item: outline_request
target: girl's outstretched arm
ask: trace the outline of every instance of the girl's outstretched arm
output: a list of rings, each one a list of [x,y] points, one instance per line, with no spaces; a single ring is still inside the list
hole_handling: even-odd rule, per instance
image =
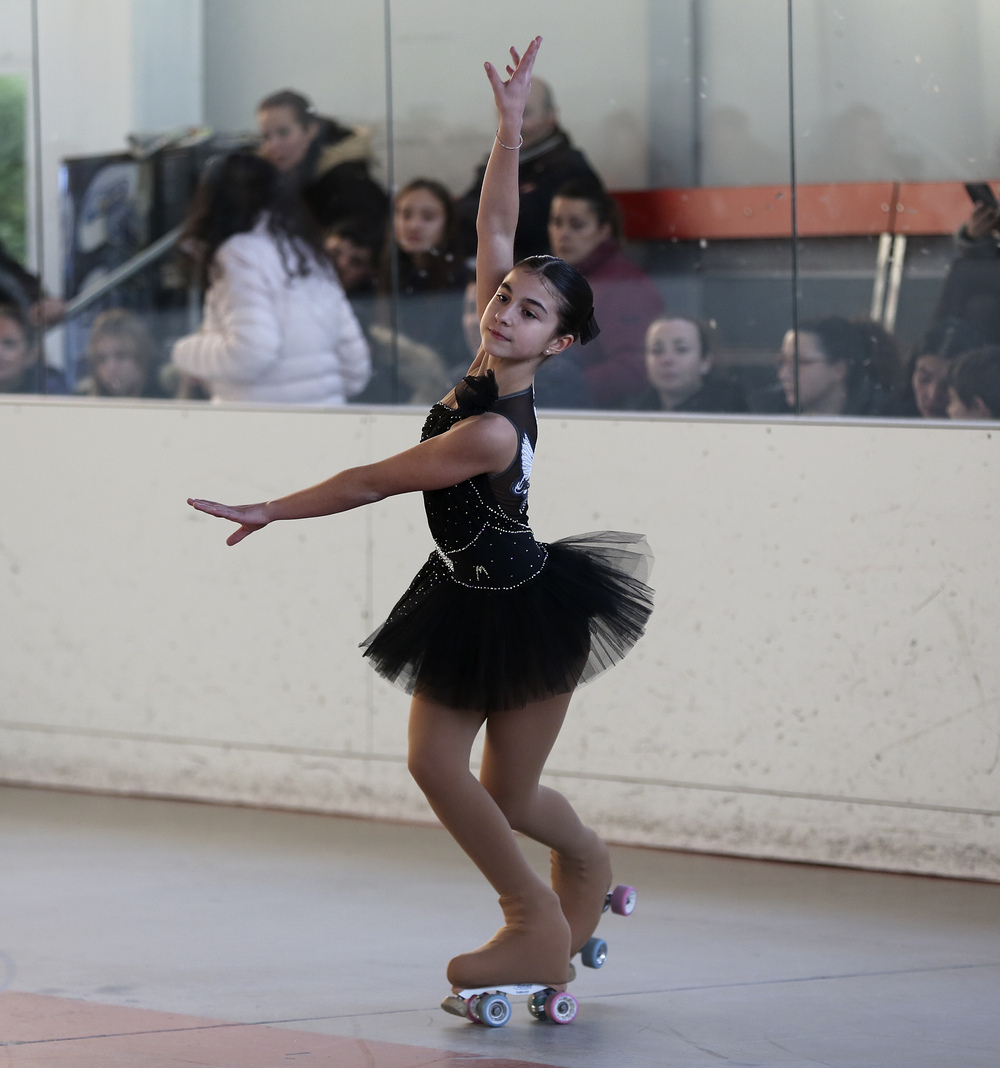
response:
[[[531,85],[531,73],[541,41],[539,36],[529,44],[522,57],[513,46],[510,51],[513,66],[507,65],[507,81],[489,62],[484,65],[492,88],[499,117],[499,126],[484,177],[477,220],[478,243],[476,272],[478,313],[480,317],[503,279],[513,266],[513,249],[519,211],[518,167],[522,120]]]
[[[488,413],[464,419],[444,433],[429,439],[412,448],[376,463],[348,469],[314,486],[271,501],[247,505],[231,506],[201,499],[188,498],[188,503],[197,510],[238,524],[238,529],[227,538],[227,545],[235,545],[250,534],[277,520],[310,518],[342,512],[406,492],[447,488],[479,474],[500,472],[506,469],[515,457],[518,446],[517,432],[503,416]]]

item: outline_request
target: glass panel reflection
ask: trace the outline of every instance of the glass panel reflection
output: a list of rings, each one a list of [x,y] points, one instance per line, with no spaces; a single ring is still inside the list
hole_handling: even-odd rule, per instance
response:
[[[935,418],[948,416],[950,370],[968,349],[1000,341],[1000,255],[994,230],[1000,222],[989,184],[967,190],[966,183],[985,183],[996,174],[999,118],[992,84],[997,76],[986,43],[1000,26],[996,5],[969,0],[948,4],[935,0],[873,6],[860,0],[837,0],[816,4],[795,1],[794,14],[795,137],[800,185],[799,300],[799,399],[804,414],[884,415]],[[788,368],[782,373],[787,392],[795,392]]]

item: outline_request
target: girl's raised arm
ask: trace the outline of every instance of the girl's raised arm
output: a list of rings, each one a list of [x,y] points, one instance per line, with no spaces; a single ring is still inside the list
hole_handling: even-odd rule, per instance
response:
[[[478,238],[476,276],[478,312],[481,316],[503,279],[513,266],[513,249],[519,211],[519,194],[518,171],[522,120],[531,85],[531,73],[542,38],[536,36],[521,57],[515,48],[510,49],[513,66],[508,64],[506,82],[489,62],[484,66],[491,85],[500,122],[484,177],[477,221]]]

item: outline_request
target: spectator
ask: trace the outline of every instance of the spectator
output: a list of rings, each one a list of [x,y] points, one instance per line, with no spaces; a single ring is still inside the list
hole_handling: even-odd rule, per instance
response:
[[[750,399],[753,411],[780,414],[795,412],[798,391],[798,407],[802,415],[880,415],[886,402],[886,383],[893,378],[892,367],[898,367],[898,353],[893,339],[877,324],[867,320],[851,321],[837,316],[803,322],[798,328],[798,376],[795,371],[796,332],[790,329],[783,338],[778,369],[778,386],[760,391]]]
[[[417,177],[396,194],[391,234],[383,253],[378,282],[379,305],[377,338],[387,343],[376,357],[378,377],[397,381],[397,371],[390,365],[397,352],[401,361],[414,357],[412,366],[398,370],[398,384],[413,383],[414,392],[398,397],[405,402],[423,403],[428,394],[439,400],[452,386],[446,369],[465,360],[464,339],[460,328],[463,291],[469,275],[457,244],[454,202],[448,190],[438,181]],[[398,333],[398,343],[393,343],[392,328]]]
[[[960,420],[991,420],[1000,419],[1000,345],[989,345],[966,352],[952,364],[949,375],[949,398],[947,413],[949,418]]]
[[[121,309],[114,309],[100,313],[94,321],[89,336],[86,356],[90,374],[77,385],[76,393],[90,396],[164,398],[167,394],[160,384],[156,347],[144,324],[134,313]]]
[[[29,325],[27,315],[21,307],[11,304],[0,304],[0,393],[43,394],[65,394],[67,390],[63,376],[57,371],[45,365],[40,349]]]
[[[980,203],[955,235],[959,256],[952,265],[945,280],[934,316],[935,320],[958,319],[977,330],[987,343],[1000,343],[1000,207]]]
[[[647,330],[645,351],[646,371],[650,385],[646,391],[633,398],[625,406],[634,410],[727,413],[749,412],[749,407],[743,387],[714,371],[710,340],[710,327],[705,323],[682,316],[669,316],[654,321]]]
[[[236,152],[219,161],[203,176],[182,235],[182,245],[207,288],[202,330],[174,343],[173,362],[188,374],[206,383],[213,401],[253,401],[339,405],[364,387],[370,376],[370,356],[363,334],[309,217],[280,182],[278,172],[268,161],[247,152]]]
[[[335,224],[327,230],[324,240],[324,247],[333,262],[343,289],[353,303],[358,299],[374,298],[376,290],[376,280],[381,251],[383,228],[372,228],[355,219],[348,219]]]
[[[981,334],[967,323],[954,319],[940,321],[934,324],[915,348],[903,377],[884,413],[893,416],[930,418],[946,419],[949,398],[948,375],[954,360],[963,353],[984,343]]]
[[[549,224],[549,234],[553,252],[580,271],[591,285],[594,295],[595,314],[601,333],[581,354],[586,380],[595,404],[604,408],[618,407],[626,398],[639,392],[648,384],[645,371],[645,335],[649,324],[663,313],[663,301],[658,289],[648,276],[627,258],[620,247],[621,223],[616,203],[603,188],[592,181],[581,180],[561,186],[552,202]]]
[[[322,229],[349,219],[380,230],[388,216],[388,196],[371,176],[369,169],[372,160],[371,133],[365,127],[349,128],[328,117],[320,116],[306,96],[291,90],[282,90],[268,96],[258,104],[257,119],[262,141],[260,151],[300,193]]]
[[[601,181],[582,152],[572,146],[569,136],[558,124],[559,117],[551,87],[540,79],[534,77],[520,135],[524,139],[520,151],[518,177],[519,181],[520,207],[514,254],[515,262],[528,256],[550,252],[548,225],[551,202],[557,190],[568,181],[582,178],[601,186]],[[475,254],[475,222],[485,170],[485,161],[479,168],[474,183],[460,199],[458,209],[464,246],[468,254]]]

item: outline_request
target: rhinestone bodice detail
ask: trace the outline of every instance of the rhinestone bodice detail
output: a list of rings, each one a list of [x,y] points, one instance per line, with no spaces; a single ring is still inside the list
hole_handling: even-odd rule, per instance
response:
[[[512,589],[530,580],[543,569],[547,556],[546,548],[536,541],[527,520],[527,484],[534,439],[533,401],[530,390],[507,397],[496,397],[495,384],[486,383],[485,394],[478,388],[476,401],[461,400],[456,409],[439,402],[430,410],[421,435],[421,441],[444,433],[463,419],[489,410],[503,415],[515,426],[521,446],[512,466],[500,476],[480,475],[447,488],[424,492],[425,511],[437,554],[453,581],[465,586],[487,590]],[[505,490],[506,508],[498,498],[497,489]]]

